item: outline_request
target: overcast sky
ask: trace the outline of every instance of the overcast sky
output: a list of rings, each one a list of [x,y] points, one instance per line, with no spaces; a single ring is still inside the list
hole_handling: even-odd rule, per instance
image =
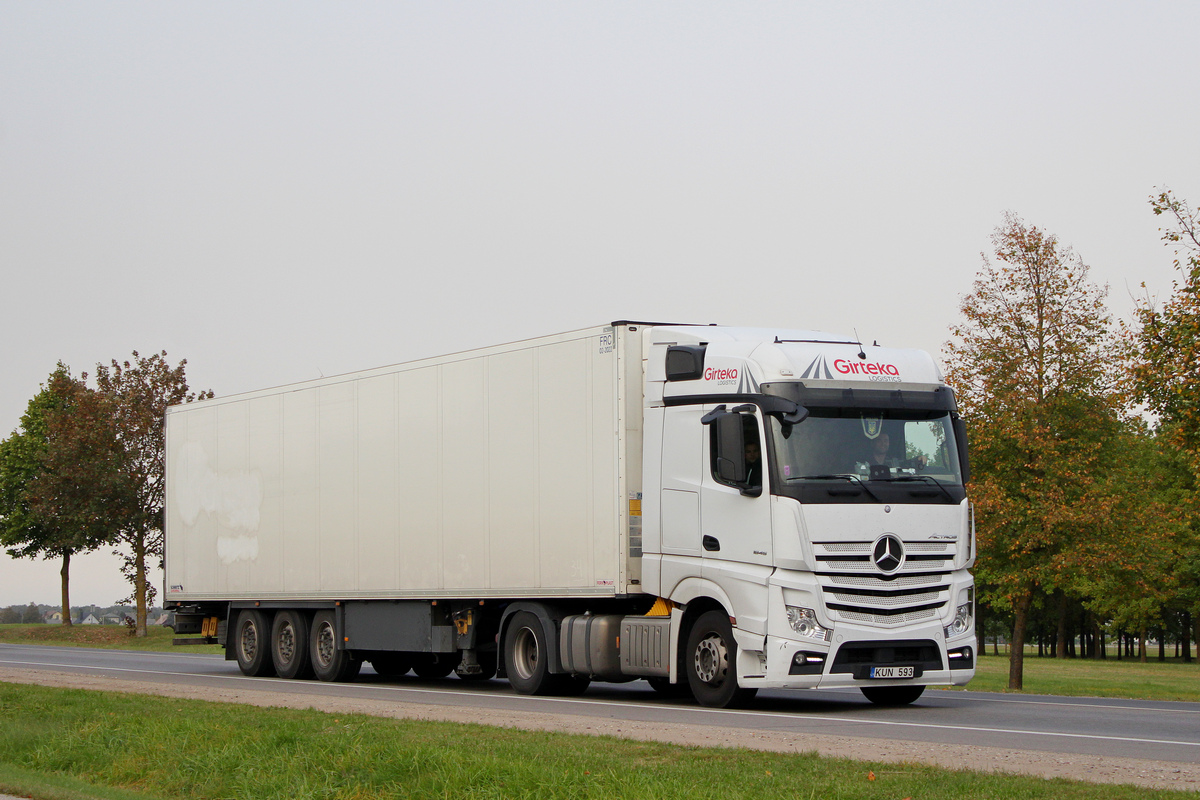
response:
[[[1141,282],[1161,298],[1175,276],[1146,199],[1160,185],[1200,203],[1200,103],[1195,42],[1200,3],[682,3],[0,3],[0,257],[2,264],[0,436],[6,436],[59,359],[78,372],[135,350],[187,359],[192,387],[223,395],[622,319],[724,323],[826,330],[939,352],[1003,212],[1011,210],[1073,246],[1110,290],[1113,313],[1126,318]],[[0,553],[0,604],[59,601],[58,564],[12,560]],[[106,605],[128,592],[111,557],[97,553],[74,561],[73,601]]]

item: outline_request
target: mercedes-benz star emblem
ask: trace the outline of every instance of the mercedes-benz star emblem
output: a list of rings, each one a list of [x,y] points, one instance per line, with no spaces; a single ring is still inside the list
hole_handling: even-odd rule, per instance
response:
[[[904,564],[904,549],[901,540],[893,534],[885,534],[874,543],[872,559],[876,567],[885,574],[895,573]]]

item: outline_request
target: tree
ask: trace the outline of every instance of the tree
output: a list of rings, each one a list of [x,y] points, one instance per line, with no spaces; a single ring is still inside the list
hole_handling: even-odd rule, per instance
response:
[[[1158,434],[1182,453],[1195,480],[1200,480],[1200,372],[1196,366],[1200,357],[1200,211],[1194,211],[1186,202],[1175,197],[1169,189],[1163,189],[1149,198],[1153,214],[1167,219],[1166,227],[1160,228],[1162,242],[1174,250],[1174,265],[1181,275],[1173,284],[1173,294],[1159,309],[1150,297],[1142,301],[1135,312],[1135,325],[1129,336],[1131,355],[1130,374],[1134,397],[1158,417]],[[1178,561],[1179,588],[1172,604],[1196,621],[1196,639],[1200,638],[1200,543],[1195,517]],[[1196,495],[1192,490],[1189,505],[1195,505]]]
[[[146,636],[147,610],[157,594],[147,577],[148,566],[155,558],[160,565],[163,557],[163,526],[165,487],[165,453],[164,418],[168,406],[214,396],[210,392],[190,393],[185,372],[186,359],[173,368],[166,360],[166,351],[143,358],[134,350],[131,361],[112,361],[110,366],[98,365],[96,379],[99,390],[111,403],[112,418],[123,453],[123,466],[132,484],[132,495],[119,514],[120,523],[115,542],[129,547],[115,552],[123,558],[123,572],[132,585],[131,596],[120,600],[136,605],[136,635]]]
[[[95,549],[113,534],[110,513],[128,487],[121,473],[121,459],[105,399],[70,374],[70,369],[60,362],[42,389],[29,403],[18,430],[0,444],[0,539],[11,556],[21,558],[61,558],[62,566],[60,571],[63,608],[69,608],[69,573],[71,556]],[[70,615],[64,615],[63,625],[71,625]]]
[[[1200,473],[1200,372],[1196,368],[1200,354],[1200,212],[1193,211],[1186,202],[1176,199],[1168,189],[1149,198],[1154,214],[1168,217],[1170,224],[1162,232],[1162,241],[1175,249],[1174,266],[1182,273],[1182,281],[1174,282],[1174,294],[1159,310],[1149,298],[1139,304],[1136,314],[1137,325],[1134,335],[1135,358],[1131,370],[1136,397],[1159,416],[1167,437],[1188,454],[1196,471]]]
[[[30,603],[23,611],[21,622],[27,624],[43,623],[41,612],[36,604]]]
[[[1097,476],[1105,473],[1106,443],[1120,428],[1116,384],[1117,349],[1105,303],[1106,290],[1088,281],[1088,267],[1071,249],[1060,246],[1057,238],[1009,213],[993,235],[995,262],[984,255],[980,274],[959,308],[964,320],[951,328],[953,339],[946,345],[948,380],[956,391],[971,440],[974,477],[972,491],[979,541],[976,571],[987,602],[1013,614],[1009,688],[1020,689],[1023,682],[1023,652],[1031,607],[1043,593],[1067,589],[1074,565],[1074,544],[1098,522],[1103,510],[1095,505]]]

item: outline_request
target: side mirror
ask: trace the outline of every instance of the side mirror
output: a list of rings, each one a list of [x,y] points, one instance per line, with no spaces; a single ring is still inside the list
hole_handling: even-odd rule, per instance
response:
[[[712,453],[714,472],[720,480],[733,484],[745,483],[747,471],[742,415],[737,413],[726,413],[717,417],[712,424],[711,435],[713,446]]]
[[[965,421],[960,417],[955,416],[953,419],[953,426],[957,448],[957,452],[964,485],[970,480],[970,472],[969,455],[966,425]]]

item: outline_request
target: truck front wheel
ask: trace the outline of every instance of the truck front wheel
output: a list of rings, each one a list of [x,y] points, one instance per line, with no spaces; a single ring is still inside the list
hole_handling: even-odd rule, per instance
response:
[[[749,702],[756,693],[757,689],[744,689],[739,687],[736,674],[736,659],[737,649],[728,615],[722,611],[713,610],[702,614],[693,625],[689,634],[686,651],[686,666],[688,681],[693,695],[701,705],[719,708],[739,707]]]
[[[270,645],[270,626],[263,612],[253,609],[239,611],[234,634],[234,650],[238,665],[243,674],[252,677],[263,677],[275,674]]]
[[[358,673],[363,661],[352,656],[348,650],[338,649],[337,631],[334,613],[328,609],[316,612],[310,632],[310,654],[313,670],[320,680],[330,682],[343,682],[352,680]]]

